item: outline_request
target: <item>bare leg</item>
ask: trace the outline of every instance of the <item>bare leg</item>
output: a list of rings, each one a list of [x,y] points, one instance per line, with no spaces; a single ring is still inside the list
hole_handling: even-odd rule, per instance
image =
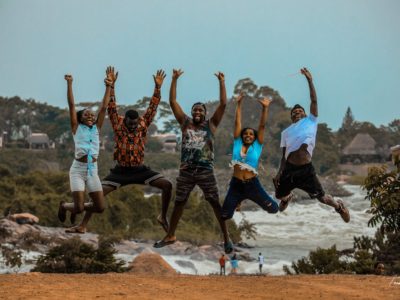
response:
[[[85,203],[85,214],[82,221],[81,220],[81,224],[71,229],[70,232],[74,232],[83,233],[86,231],[87,225],[92,216],[93,212],[96,212],[93,210],[96,204],[89,203]],[[103,191],[103,198],[102,203],[98,202],[97,210],[102,208],[104,211],[104,197],[109,193],[115,190],[115,187],[107,185],[102,185]]]
[[[172,190],[172,183],[168,180],[164,178],[160,178],[150,182],[150,186],[156,187],[162,190],[161,198],[162,202],[162,208],[161,215],[158,220],[165,230],[168,231],[168,227],[167,214],[171,198]]]
[[[65,222],[66,216],[67,211],[71,212],[71,215],[74,215],[80,213],[84,210],[84,196],[85,196],[83,191],[76,191],[72,192],[73,203],[68,203],[60,202],[58,212],[58,217],[61,222]]]
[[[335,201],[331,195],[326,194],[323,196],[318,198],[318,200],[322,203],[330,206],[336,209],[340,208],[339,207],[339,206],[336,201]]]
[[[175,241],[176,239],[175,232],[180,219],[182,216],[184,207],[187,201],[175,201],[175,203],[173,211],[170,220],[170,224],[169,229],[167,234],[163,239],[164,242]]]
[[[63,206],[66,210],[76,214],[83,212],[84,208],[84,195],[85,195],[83,191],[76,191],[72,192],[73,203],[64,203]]]
[[[211,201],[213,202],[209,202],[213,209],[215,217],[216,217],[219,223],[221,230],[223,234],[224,242],[226,243],[230,241],[228,232],[225,220],[222,217],[221,211],[222,209],[220,203],[217,201]]]
[[[341,200],[335,201],[331,195],[325,195],[323,196],[318,198],[318,200],[322,203],[330,206],[334,208],[335,208],[336,212],[339,213],[342,218],[344,222],[348,223],[350,220],[350,214],[348,210],[344,205],[343,201]]]

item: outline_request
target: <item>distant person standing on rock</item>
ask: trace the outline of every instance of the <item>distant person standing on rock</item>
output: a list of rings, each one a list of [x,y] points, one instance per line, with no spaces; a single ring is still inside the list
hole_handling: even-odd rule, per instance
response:
[[[231,258],[230,257],[231,269],[232,267],[231,271],[231,274],[237,274],[238,266],[238,259],[236,254],[235,252]]]
[[[226,258],[224,254],[223,253],[219,259],[220,271],[220,275],[226,275],[226,272],[225,267],[227,258]]]
[[[233,250],[233,245],[229,238],[227,227],[224,220],[221,215],[221,207],[216,179],[214,173],[214,136],[218,126],[221,121],[225,111],[227,101],[225,83],[225,77],[223,73],[219,72],[215,74],[219,82],[219,86],[220,102],[214,113],[210,119],[206,119],[206,108],[205,104],[200,102],[193,104],[190,117],[185,114],[176,99],[176,91],[177,81],[183,71],[174,69],[172,79],[170,90],[170,105],[177,122],[181,125],[182,137],[181,162],[179,174],[176,180],[176,195],[174,208],[170,220],[170,226],[167,235],[161,240],[154,244],[154,248],[160,248],[172,244],[176,241],[175,231],[191,192],[197,184],[203,192],[205,200],[211,205],[223,235],[225,253],[231,253]]]
[[[275,189],[277,198],[281,200],[279,207],[281,212],[287,208],[289,201],[293,198],[292,190],[298,188],[303,190],[308,193],[311,198],[316,198],[322,203],[333,207],[346,223],[350,221],[350,215],[342,200],[335,201],[332,196],[325,193],[318,179],[311,161],[313,151],[315,144],[318,125],[317,119],[318,115],[317,98],[311,74],[306,68],[302,68],[301,73],[306,77],[309,86],[311,102],[310,109],[310,115],[307,116],[303,107],[297,104],[291,109],[291,116],[292,124],[281,133],[281,146],[283,152],[279,170],[274,180]]]
[[[264,257],[261,252],[260,252],[258,256],[259,270],[260,273],[262,273],[262,270],[264,262]]]
[[[100,142],[99,137],[99,132],[102,127],[110,97],[112,82],[108,78],[109,74],[113,71],[113,67],[108,67],[106,71],[107,76],[105,80],[106,90],[97,118],[91,109],[84,109],[76,112],[72,87],[73,78],[72,75],[64,75],[67,82],[67,95],[70,117],[71,128],[75,146],[75,157],[69,172],[71,192],[72,192],[73,203],[60,202],[58,212],[58,217],[61,222],[65,222],[67,210],[71,212],[71,222],[74,223],[76,214],[83,212],[85,210],[92,212],[99,213],[103,212],[105,206],[102,186],[98,175],[97,158],[98,160]],[[84,204],[85,192],[85,187],[92,201],[92,202],[86,205]]]
[[[232,158],[231,166],[233,167],[233,175],[229,184],[229,188],[222,207],[222,218],[226,220],[233,218],[235,210],[239,210],[241,202],[247,198],[254,202],[267,212],[273,214],[278,213],[278,204],[263,188],[258,178],[258,173],[257,169],[263,148],[265,126],[271,101],[268,97],[259,101],[262,107],[261,117],[259,123],[258,130],[251,128],[242,128],[241,115],[241,110],[244,94],[240,94],[235,101],[237,102],[235,117],[234,138]]]

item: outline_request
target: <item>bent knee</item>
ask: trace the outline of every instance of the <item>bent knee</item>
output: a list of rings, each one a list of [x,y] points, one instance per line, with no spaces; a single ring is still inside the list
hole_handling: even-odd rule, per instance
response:
[[[278,205],[274,205],[268,212],[272,214],[274,214],[278,213],[279,209]]]
[[[173,186],[172,187],[172,183],[168,180],[166,180],[165,184],[163,186],[162,190],[166,192],[167,192],[171,191]]]
[[[273,202],[274,203],[270,203],[270,205],[263,208],[266,211],[271,214],[275,214],[278,213],[279,209],[279,207],[277,203]]]
[[[222,220],[226,221],[232,219],[233,215],[233,213],[230,213],[222,212],[221,215]]]

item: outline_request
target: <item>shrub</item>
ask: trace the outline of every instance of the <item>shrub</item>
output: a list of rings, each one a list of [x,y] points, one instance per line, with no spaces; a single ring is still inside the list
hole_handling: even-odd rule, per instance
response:
[[[124,262],[115,259],[114,255],[116,251],[113,247],[114,241],[110,240],[111,239],[100,238],[97,250],[91,245],[81,241],[78,237],[76,237],[65,241],[58,246],[51,248],[47,254],[39,258],[35,267],[32,271],[47,273],[95,273],[118,272],[125,272],[127,269],[123,267]]]

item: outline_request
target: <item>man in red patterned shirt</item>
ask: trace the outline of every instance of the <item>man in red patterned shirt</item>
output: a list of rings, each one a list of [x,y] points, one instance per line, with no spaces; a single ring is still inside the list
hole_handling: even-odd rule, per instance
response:
[[[172,185],[170,181],[165,178],[159,173],[152,170],[143,164],[146,139],[147,139],[147,131],[157,111],[157,108],[161,98],[160,89],[166,75],[163,70],[158,70],[155,76],[153,75],[155,86],[154,92],[151,100],[149,106],[143,116],[139,116],[138,112],[134,110],[128,110],[124,116],[118,115],[114,90],[114,86],[119,73],[112,72],[109,79],[113,82],[108,109],[108,115],[111,122],[114,133],[115,150],[114,151],[114,159],[117,163],[116,165],[104,179],[102,182],[104,196],[120,187],[131,184],[146,184],[161,189],[162,193],[162,211],[157,220],[167,233],[168,229],[167,212],[171,197]],[[88,222],[92,214],[87,211],[80,225],[68,229],[67,232],[74,233],[84,233]]]

